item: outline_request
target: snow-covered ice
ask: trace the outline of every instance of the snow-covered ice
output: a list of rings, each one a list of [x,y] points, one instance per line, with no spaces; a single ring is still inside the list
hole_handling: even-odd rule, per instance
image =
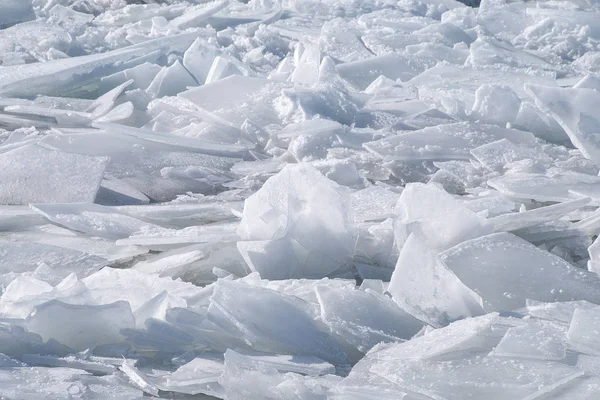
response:
[[[144,398],[465,400],[596,399],[600,390],[600,122],[600,5],[596,1],[454,0],[59,0],[0,0],[0,398],[140,399]]]

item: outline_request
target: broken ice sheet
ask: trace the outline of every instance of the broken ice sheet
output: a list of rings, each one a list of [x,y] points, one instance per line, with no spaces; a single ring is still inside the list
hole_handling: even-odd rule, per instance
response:
[[[545,321],[535,322],[531,321],[521,326],[510,328],[492,353],[494,356],[560,361],[566,356],[567,343],[566,340],[567,327],[562,324]]]
[[[93,202],[95,198],[105,169],[109,158],[70,154],[48,149],[35,145],[28,145],[2,154],[0,154],[0,179],[3,183],[0,188],[0,204],[25,204],[35,202]]]
[[[368,150],[379,155],[387,160],[435,160],[472,159],[470,151],[480,146],[503,139],[507,139],[520,145],[533,144],[535,139],[531,133],[488,125],[461,122],[452,124],[430,127],[415,131],[387,137],[373,142],[365,143],[364,147]]]
[[[523,239],[508,233],[498,233],[466,241],[439,254],[441,260],[463,283],[481,296],[486,311],[505,311],[525,306],[527,298],[544,302],[561,301],[586,300],[595,303],[600,302],[600,279],[597,274],[585,271],[575,267],[562,259],[546,251],[539,249]]]

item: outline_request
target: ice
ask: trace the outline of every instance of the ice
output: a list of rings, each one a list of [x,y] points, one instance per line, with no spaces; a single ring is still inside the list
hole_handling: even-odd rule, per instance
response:
[[[241,283],[231,282],[220,280],[216,284],[207,315],[208,319],[228,333],[239,337],[255,350],[270,352],[311,356],[315,356],[334,364],[341,364],[345,362],[346,356],[335,341],[327,333],[320,331],[317,325],[307,311],[308,304],[295,297],[279,293],[269,289],[257,288]],[[283,324],[279,323],[284,316],[289,323]]]
[[[308,164],[287,165],[281,172],[268,180],[260,190],[246,200],[243,215],[238,232],[243,241],[238,243],[238,248],[253,271],[258,271],[263,277],[271,279],[301,278],[305,277],[320,278],[338,269],[351,260],[354,245],[355,231],[349,191],[323,176],[313,167]]]
[[[470,151],[480,146],[502,139],[507,139],[520,144],[534,143],[534,138],[531,133],[501,128],[493,126],[468,123],[457,123],[453,124],[425,128],[421,130],[388,137],[374,142],[365,143],[364,147],[386,159],[393,160],[439,160],[468,159],[472,158]]]
[[[596,308],[579,308],[574,311],[567,335],[569,345],[583,353],[597,356],[600,355],[600,344],[598,340],[598,323],[600,319],[600,309]]]
[[[70,305],[57,300],[53,300],[36,307],[26,320],[25,324],[29,332],[37,333],[45,340],[53,339],[78,352],[98,345],[119,343],[125,340],[119,330],[133,327],[135,323],[129,304],[124,301],[98,306]]]
[[[329,327],[331,331],[359,350],[365,353],[378,343],[411,339],[423,326],[422,323],[396,305],[392,300],[385,296],[371,291],[352,290],[331,288],[325,285],[320,285],[315,287],[321,309],[321,318]]]
[[[93,202],[99,187],[108,159],[103,157],[69,154],[47,149],[36,145],[28,145],[0,154],[0,178],[3,183],[0,189],[0,204],[26,204],[34,202]]]
[[[557,256],[535,247],[528,242],[508,233],[497,233],[464,242],[440,254],[440,259],[463,283],[481,296],[486,311],[512,310],[524,306],[527,298],[542,301],[561,301],[584,300],[596,303],[600,301],[597,291],[600,281],[597,275],[578,269]]]
[[[468,239],[491,233],[492,227],[486,219],[474,213],[449,194],[439,185],[434,183],[430,184],[410,183],[403,191],[396,206],[396,210],[399,214],[399,221],[407,230],[411,232],[432,249],[443,250]]]
[[[439,327],[461,318],[484,314],[482,301],[481,297],[467,286],[449,269],[443,264],[432,250],[415,234],[411,234],[403,245],[396,266],[392,275],[388,291],[399,306],[417,318],[435,327]]]
[[[457,399],[597,399],[599,389],[600,355],[596,340],[600,299],[600,160],[597,107],[600,85],[600,5],[599,1],[449,0],[243,0],[0,0],[0,398],[119,399],[165,398],[394,400]]]

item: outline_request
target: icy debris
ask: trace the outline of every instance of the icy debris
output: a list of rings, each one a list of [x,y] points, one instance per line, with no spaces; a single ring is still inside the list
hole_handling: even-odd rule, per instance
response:
[[[271,279],[301,278],[306,277],[319,278],[331,273],[343,266],[351,260],[355,238],[355,230],[349,191],[324,177],[313,167],[307,164],[287,165],[281,172],[268,180],[260,190],[246,200],[243,215],[238,232],[243,241],[238,243],[238,248],[252,270],[260,272],[261,276]]]
[[[499,311],[510,310],[524,306],[527,298],[540,301],[561,301],[584,300],[596,303],[600,302],[598,291],[600,280],[597,274],[578,269],[562,259],[548,252],[534,246],[528,242],[509,233],[498,233],[466,241],[440,254],[440,259],[463,283],[481,296],[486,311]]]
[[[105,169],[109,158],[64,153],[48,149],[35,145],[28,145],[0,154],[0,178],[3,182],[0,188],[0,204],[26,204],[34,202],[93,202],[99,187]]]

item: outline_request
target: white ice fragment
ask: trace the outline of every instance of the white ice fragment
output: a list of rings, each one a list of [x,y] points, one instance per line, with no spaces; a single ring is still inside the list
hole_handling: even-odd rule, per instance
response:
[[[462,122],[457,123],[430,127],[415,131],[391,136],[372,142],[365,143],[364,148],[389,160],[451,160],[472,159],[470,151],[475,148],[502,139],[507,139],[516,144],[534,144],[535,138],[532,133],[502,128],[496,126]]]
[[[474,148],[470,151],[474,158],[485,167],[492,171],[502,171],[506,168],[507,164],[517,161],[526,160],[548,165],[552,162],[552,158],[539,149],[532,146],[522,145],[517,145],[507,139],[503,139]]]
[[[206,80],[214,60],[221,52],[215,47],[207,43],[199,37],[185,52],[183,58],[183,65],[196,80],[199,84],[203,84]]]
[[[484,314],[481,297],[459,280],[455,274],[442,263],[436,255],[418,236],[411,234],[403,245],[393,274],[388,289],[394,300],[400,307],[419,319],[435,327],[443,326],[457,319]]]
[[[568,341],[570,346],[583,353],[596,356],[600,356],[600,309],[596,307],[588,309],[582,308],[575,309],[568,331]]]
[[[90,105],[86,111],[92,114],[93,118],[101,117],[110,111],[114,106],[117,99],[123,92],[123,91],[133,83],[132,78],[114,88],[109,91],[97,99]]]
[[[309,312],[311,305],[296,297],[287,295],[268,289],[257,287],[234,281],[219,280],[214,287],[214,293],[211,298],[207,316],[209,320],[231,335],[237,336],[253,349],[258,351],[315,356],[337,365],[345,362],[346,356],[335,341],[326,333],[321,331]],[[287,323],[281,323],[284,318]]]
[[[340,339],[355,347],[360,351],[365,353],[378,343],[404,340],[408,340],[418,332],[423,326],[421,322],[396,305],[390,298],[369,290],[365,291],[354,289],[339,289],[322,284],[315,287],[321,310],[321,319]]]
[[[407,81],[415,77],[421,72],[417,66],[408,59],[402,56],[393,54],[385,54],[387,55],[376,56],[365,59],[338,65],[337,69],[341,77],[362,90],[366,89],[375,79],[382,75],[390,79],[395,80]]]
[[[529,84],[526,88],[541,109],[552,115],[559,123],[568,135],[572,143],[582,152],[584,156],[596,162],[600,162],[600,121],[595,117],[596,113],[595,105],[600,101],[600,91],[593,89],[559,88],[547,87]]]
[[[104,171],[109,160],[105,157],[97,157],[66,153],[46,149],[37,145],[28,145],[0,154],[0,179],[2,183],[0,187],[0,204],[25,204],[39,202],[57,203],[66,202],[93,202],[101,182]]]
[[[132,328],[136,325],[128,302],[122,301],[104,305],[74,305],[55,300],[52,300],[36,307],[26,320],[27,331],[39,334],[45,340],[53,339],[75,350],[79,351],[105,344],[121,343],[125,338],[120,334],[121,329]]]
[[[139,89],[146,90],[155,77],[162,69],[159,65],[147,62],[102,78],[101,80],[102,84],[108,87],[114,87],[123,84],[129,80],[133,80],[131,87],[131,89]]]
[[[508,123],[514,123],[519,111],[521,101],[517,94],[508,86],[484,84],[475,92],[475,100],[472,111],[471,118],[485,122],[504,126]]]
[[[147,87],[146,91],[156,97],[170,96],[174,96],[181,92],[185,91],[188,87],[192,87],[197,85],[196,81],[178,60],[171,65],[162,69],[155,77],[151,84]]]
[[[563,324],[548,322],[535,322],[531,321],[523,325],[510,328],[508,330],[498,345],[492,353],[494,356],[558,361],[563,359],[566,355],[566,328]]]
[[[436,250],[444,250],[463,241],[487,234],[492,232],[492,226],[486,219],[471,211],[437,184],[409,183],[401,194],[395,209],[399,214],[399,223],[406,227],[408,231],[414,234],[429,247]]]
[[[135,327],[138,329],[144,329],[147,320],[151,318],[155,319],[164,320],[168,309],[178,307],[187,308],[187,302],[183,299],[171,295],[165,290],[147,301],[134,312],[135,322]]]
[[[319,69],[321,62],[321,53],[318,46],[314,45],[307,45],[305,48],[293,72],[290,77],[290,82],[308,85],[313,85],[318,81],[319,75]]]
[[[212,83],[225,78],[232,75],[243,75],[241,71],[231,61],[224,57],[216,56],[214,59],[205,79],[204,84]]]
[[[486,311],[500,311],[511,310],[525,306],[527,298],[545,302],[558,301],[585,300],[595,303],[600,302],[600,278],[595,274],[576,268],[561,258],[541,249],[514,235],[507,233],[497,233],[464,242],[440,254],[440,259],[466,285],[481,296]]]
[[[144,392],[156,397],[160,396],[159,395],[159,390],[154,384],[150,382],[147,376],[136,368],[133,361],[124,359],[122,364],[120,368],[126,375],[133,384]]]
[[[287,165],[281,172],[266,182],[260,190],[245,201],[244,214],[237,233],[244,241],[238,243],[238,248],[252,269],[261,273],[263,277],[273,279],[282,279],[294,277],[322,277],[336,270],[351,260],[355,238],[355,231],[349,191],[326,178],[313,167],[307,164]],[[281,261],[287,258],[287,263],[281,264],[274,259]]]

